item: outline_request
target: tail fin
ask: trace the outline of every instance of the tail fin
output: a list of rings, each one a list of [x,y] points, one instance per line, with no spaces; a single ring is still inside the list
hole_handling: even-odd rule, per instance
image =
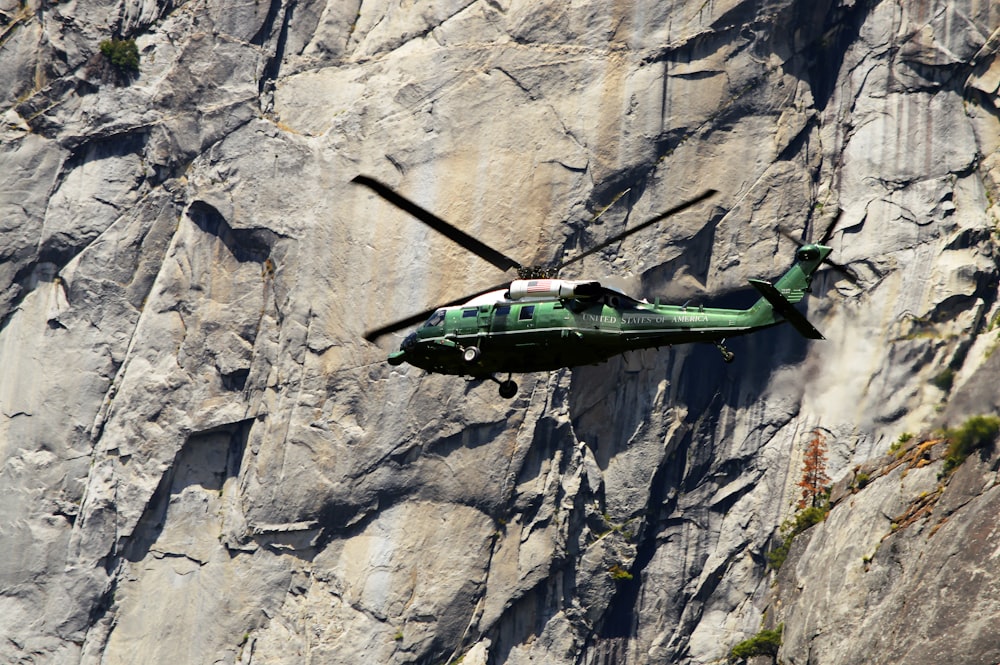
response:
[[[762,297],[751,309],[754,325],[763,325],[780,321],[775,314],[787,321],[803,336],[810,339],[824,339],[823,335],[792,305],[802,300],[809,287],[812,275],[833,249],[822,245],[805,245],[796,252],[796,263],[774,284],[760,280],[750,280],[751,285],[760,292]]]

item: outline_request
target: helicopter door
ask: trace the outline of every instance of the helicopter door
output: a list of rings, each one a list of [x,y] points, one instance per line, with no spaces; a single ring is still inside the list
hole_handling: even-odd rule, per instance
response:
[[[494,308],[490,305],[483,305],[478,308],[477,321],[478,332],[481,338],[487,336],[490,331],[491,322],[493,317],[491,311]]]
[[[493,333],[502,333],[506,331],[508,326],[508,317],[511,311],[511,306],[508,304],[495,304],[490,319],[490,331]]]

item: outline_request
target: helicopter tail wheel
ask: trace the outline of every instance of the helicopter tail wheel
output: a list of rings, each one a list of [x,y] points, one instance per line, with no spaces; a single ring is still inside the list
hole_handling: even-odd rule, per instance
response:
[[[513,398],[516,394],[518,389],[517,383],[510,379],[508,379],[499,383],[499,394],[502,398],[507,399]]]
[[[474,346],[469,346],[464,349],[463,354],[463,359],[466,363],[471,364],[475,362],[479,359],[481,355],[481,351],[478,347]]]

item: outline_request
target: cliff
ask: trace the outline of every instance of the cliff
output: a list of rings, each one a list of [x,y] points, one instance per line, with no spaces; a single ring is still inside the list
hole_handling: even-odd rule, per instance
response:
[[[997,450],[985,446],[939,487],[940,455],[893,466],[883,457],[904,432],[925,443],[936,429],[1000,410],[996,230],[1000,212],[1000,6],[975,0],[894,3],[871,0],[672,2],[469,0],[72,1],[0,0],[0,543],[0,661],[18,663],[646,663],[720,663],[736,643],[782,620],[784,663],[997,662],[1000,638],[988,628],[1000,615],[994,547]],[[359,172],[375,177],[524,264],[557,262],[710,187],[720,196],[581,262],[570,277],[616,277],[636,295],[735,307],[753,302],[745,281],[783,273],[796,249],[779,228],[809,240],[827,239],[854,281],[835,271],[821,272],[805,305],[827,341],[805,342],[788,325],[731,342],[737,361],[727,366],[713,347],[683,346],[619,358],[600,366],[519,377],[519,396],[501,401],[494,387],[384,364],[395,338],[372,346],[361,338],[372,327],[503,280],[503,274],[354,184]],[[804,444],[816,427],[828,437],[830,474],[844,489],[866,467],[872,482],[840,496],[825,522],[797,538],[787,564],[775,575],[765,557],[794,508]],[[100,48],[109,39],[135,40],[139,68],[114,64]],[[925,491],[941,495],[915,522],[891,526]]]

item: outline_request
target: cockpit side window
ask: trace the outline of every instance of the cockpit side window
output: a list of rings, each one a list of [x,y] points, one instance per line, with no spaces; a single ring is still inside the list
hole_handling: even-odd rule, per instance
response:
[[[439,309],[432,314],[424,325],[427,327],[435,327],[441,325],[445,318],[445,309]]]

